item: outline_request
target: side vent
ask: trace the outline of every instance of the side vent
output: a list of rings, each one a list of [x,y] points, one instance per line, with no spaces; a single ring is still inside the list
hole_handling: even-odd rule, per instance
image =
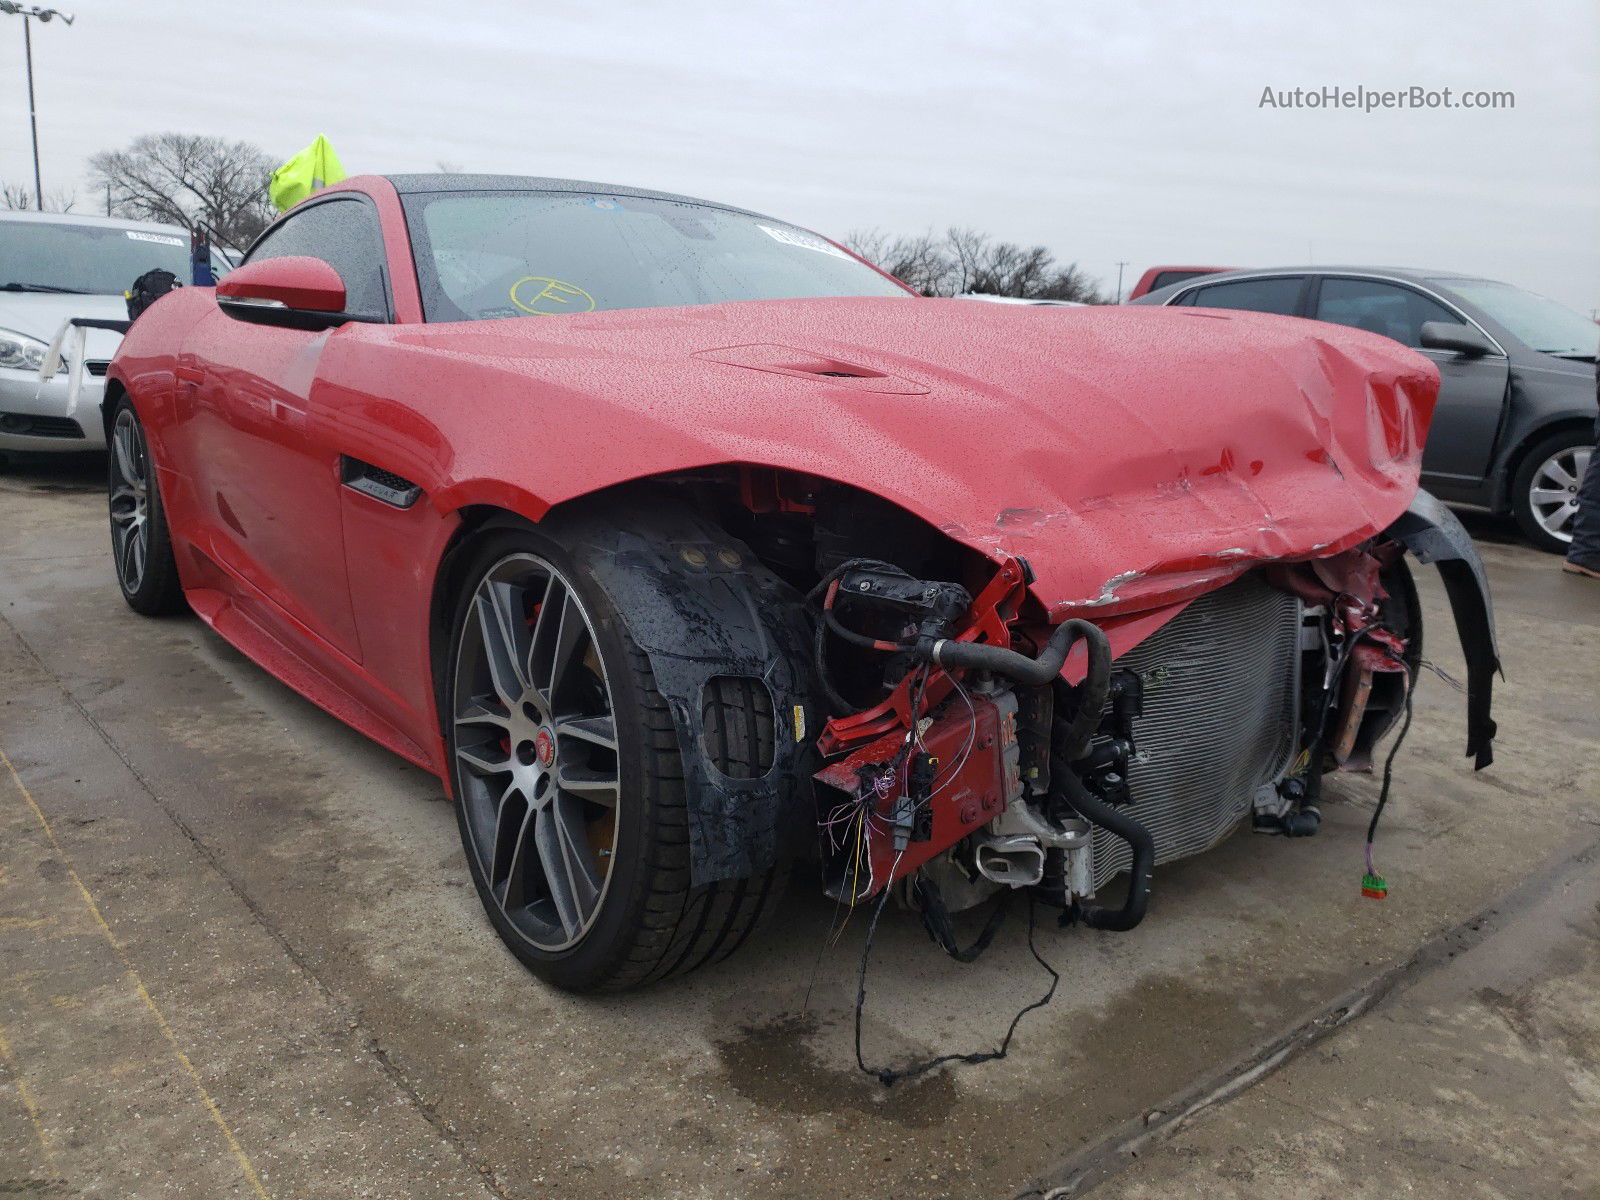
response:
[[[345,486],[398,509],[409,509],[421,497],[422,488],[399,475],[358,459],[346,455],[341,457],[341,479]]]

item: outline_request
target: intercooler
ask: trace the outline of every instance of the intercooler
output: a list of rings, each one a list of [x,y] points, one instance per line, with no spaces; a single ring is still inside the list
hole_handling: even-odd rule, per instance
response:
[[[1288,769],[1294,745],[1299,677],[1300,602],[1253,574],[1194,601],[1179,616],[1113,663],[1113,670],[1132,670],[1142,678],[1144,693],[1143,716],[1133,722],[1136,751],[1128,775],[1133,802],[1127,812],[1151,832],[1158,864],[1204,851],[1222,839],[1251,809],[1256,792],[1275,783]],[[1126,843],[1102,830],[1095,830],[1090,871],[1096,888],[1131,865],[1131,854]]]

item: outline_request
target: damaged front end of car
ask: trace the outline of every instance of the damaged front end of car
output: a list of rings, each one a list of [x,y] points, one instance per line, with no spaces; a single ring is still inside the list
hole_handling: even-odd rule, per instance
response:
[[[672,716],[685,786],[691,884],[744,887],[782,859],[810,859],[841,910],[872,903],[867,940],[891,900],[918,911],[935,942],[963,961],[982,951],[1014,898],[1056,907],[1065,923],[1123,932],[1143,920],[1160,865],[1208,850],[1241,826],[1297,838],[1317,832],[1324,775],[1372,768],[1380,738],[1407,725],[1422,655],[1423,618],[1407,557],[1439,565],[1466,656],[1469,756],[1487,766],[1495,733],[1489,707],[1498,660],[1484,572],[1461,525],[1416,486],[1439,374],[1428,360],[1376,335],[1251,314],[1096,312],[1072,321],[992,322],[980,354],[967,318],[938,307],[822,301],[720,314],[712,329],[681,321],[661,329],[654,354],[694,378],[681,392],[620,388],[596,403],[640,451],[638,473],[560,502],[543,522],[610,598],[644,653]],[[951,914],[993,902],[975,943],[959,945]],[[770,344],[769,323],[781,316],[789,347]],[[1365,891],[1385,891],[1369,856]]]
[[[1421,663],[1421,615],[1404,553],[1414,548],[1445,570],[1468,665],[1469,753],[1479,768],[1489,763],[1494,729],[1489,707],[1496,658],[1490,601],[1472,547],[1452,518],[1424,494],[1403,520],[1379,537],[1328,558],[1267,564],[1189,602],[1150,635],[1116,656],[1106,630],[1083,617],[1048,626],[1027,619],[1028,564],[1007,559],[971,598],[958,582],[919,579],[887,563],[848,561],[829,573],[817,602],[818,668],[826,681],[839,657],[876,656],[890,697],[858,712],[830,687],[833,715],[818,743],[827,763],[815,774],[829,890],[851,904],[904,881],[905,899],[934,916],[974,904],[1001,889],[1029,889],[1073,920],[1100,929],[1129,930],[1144,917],[1155,866],[1211,847],[1249,816],[1258,830],[1295,836],[1316,833],[1323,772],[1370,769],[1374,744],[1400,720]],[[1126,897],[1113,909],[1093,903],[1105,882],[1127,871]]]
[[[1324,772],[1370,770],[1375,743],[1401,719],[1421,664],[1422,618],[1406,552],[1442,570],[1468,665],[1469,754],[1480,768],[1491,760],[1491,681],[1498,668],[1491,603],[1471,542],[1456,520],[1425,492],[1386,530],[1332,555],[1233,564],[1229,578],[1185,599],[1051,620],[1024,555],[982,555],[876,496],[827,481],[748,467],[687,475],[647,498],[634,493],[567,526],[569,538],[646,647],[677,727],[690,800],[691,861],[696,883],[749,877],[780,857],[816,857],[826,892],[853,907],[891,888],[950,950],[947,915],[1018,890],[1061,909],[1066,922],[1127,931],[1144,917],[1156,866],[1209,849],[1248,819],[1258,831],[1302,837],[1317,832]],[[715,694],[732,680],[762,696],[733,756],[727,731],[711,718]],[[1128,874],[1125,897],[1109,907],[1096,901],[1108,881]]]

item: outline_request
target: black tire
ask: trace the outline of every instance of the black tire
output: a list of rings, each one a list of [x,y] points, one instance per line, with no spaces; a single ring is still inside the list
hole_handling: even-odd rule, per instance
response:
[[[726,958],[743,943],[780,898],[788,870],[783,863],[758,878],[693,886],[690,879],[688,813],[676,730],[666,700],[656,691],[648,657],[636,644],[614,606],[558,543],[532,528],[493,531],[472,547],[453,610],[449,654],[443,665],[441,700],[459,826],[474,885],[497,933],[520,961],[543,980],[570,992],[621,991]],[[456,718],[488,702],[498,708],[497,697],[468,694],[484,649],[474,625],[478,591],[490,580],[509,579],[524,555],[554,570],[581,606],[614,723],[616,800],[611,819],[612,853],[590,921],[568,946],[530,929],[538,902],[509,911],[504,903],[519,856],[498,854],[498,831],[510,823],[497,818],[494,850],[481,850],[485,793],[499,786],[499,775],[464,766],[463,738],[476,737],[474,725]],[[730,687],[713,702],[729,729],[750,729],[743,707],[758,702]],[[528,730],[511,726],[503,742],[507,790],[498,802],[502,814],[518,785],[512,741]],[[594,828],[605,816],[586,807],[586,838],[562,844],[597,846]],[[566,740],[554,735],[550,779],[561,779]],[[753,752],[734,738],[731,753],[753,763]],[[466,756],[478,761],[493,747],[466,745]],[[507,881],[491,880],[491,864],[507,864]],[[539,729],[561,730],[561,722],[546,711]],[[528,617],[530,644],[539,640],[537,613]],[[766,713],[750,720],[772,722],[769,698]],[[554,602],[546,591],[538,613]],[[538,890],[516,884],[522,897]]]
[[[1589,449],[1594,445],[1593,431],[1585,426],[1558,432],[1540,440],[1522,458],[1512,481],[1511,499],[1512,513],[1526,538],[1538,548],[1553,553],[1565,554],[1571,546],[1571,529],[1576,507],[1556,510],[1553,520],[1548,500],[1542,505],[1534,494],[1537,488],[1547,497],[1550,489],[1539,487],[1552,481],[1539,478],[1551,460]],[[1571,486],[1570,495],[1575,505],[1578,485],[1581,481],[1581,470]],[[1562,516],[1564,520],[1553,533],[1551,528]]]
[[[161,499],[155,467],[139,417],[129,398],[122,396],[113,415],[108,453],[108,505],[111,523],[113,560],[120,589],[127,604],[141,615],[153,617],[176,614],[187,610]]]

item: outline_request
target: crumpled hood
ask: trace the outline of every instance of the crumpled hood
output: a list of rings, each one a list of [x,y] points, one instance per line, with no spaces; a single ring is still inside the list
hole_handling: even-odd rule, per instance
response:
[[[892,500],[985,554],[1025,556],[1037,576],[1034,592],[1056,618],[1081,607],[1110,612],[1151,606],[1207,590],[1258,561],[1330,554],[1371,536],[1400,516],[1417,489],[1420,451],[1439,382],[1431,362],[1381,336],[1316,322],[1252,313],[1145,307],[1023,308],[934,300],[884,298],[769,301],[373,330],[359,349],[334,337],[323,362],[351,353],[370,384],[373,353],[402,351],[394,378],[451,358],[452,395],[423,400],[419,415],[459,432],[461,405],[470,406],[478,436],[441,439],[451,481],[514,480],[547,506],[628,479],[724,462],[766,464],[853,484]]]

